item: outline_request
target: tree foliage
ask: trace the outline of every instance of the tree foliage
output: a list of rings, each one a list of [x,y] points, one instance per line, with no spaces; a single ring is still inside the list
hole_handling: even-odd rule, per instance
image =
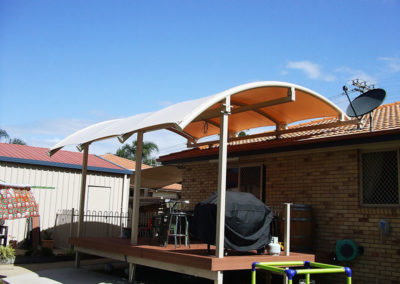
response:
[[[0,140],[5,139],[9,139],[9,135],[8,135],[7,131],[6,131],[2,129],[0,129]]]
[[[10,137],[6,130],[0,129],[0,141],[4,139],[7,142],[5,143],[14,144],[23,145],[27,145],[22,139],[16,138],[10,138]]]
[[[155,165],[156,163],[155,159],[153,157],[152,159],[152,154],[159,151],[158,147],[155,143],[151,142],[143,142],[142,162],[145,164],[150,165]],[[136,161],[137,143],[137,139],[130,144],[125,144],[120,148],[116,151],[115,155],[128,159],[135,161]]]
[[[13,138],[9,140],[9,144],[14,144],[23,145],[27,145],[24,141],[18,138]]]
[[[243,137],[247,136],[247,133],[244,131],[240,131],[237,136],[239,137]]]

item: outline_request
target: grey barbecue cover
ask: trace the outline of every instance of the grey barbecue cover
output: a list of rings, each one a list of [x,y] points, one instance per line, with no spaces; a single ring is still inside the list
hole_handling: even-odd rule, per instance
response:
[[[226,191],[226,198],[225,223],[225,239],[224,244],[225,248],[242,252],[261,249],[265,247],[270,241],[270,224],[273,218],[273,214],[270,208],[252,194],[243,192],[234,192]],[[215,193],[205,200],[197,204],[195,208],[191,223],[191,233],[199,240],[205,243],[211,244],[215,244],[216,226],[217,198],[217,194]]]

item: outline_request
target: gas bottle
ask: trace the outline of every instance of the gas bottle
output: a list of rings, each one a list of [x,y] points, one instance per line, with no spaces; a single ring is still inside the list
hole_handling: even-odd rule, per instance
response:
[[[280,255],[281,248],[279,243],[278,242],[278,237],[273,237],[272,236],[271,241],[268,246],[268,251],[270,255]]]

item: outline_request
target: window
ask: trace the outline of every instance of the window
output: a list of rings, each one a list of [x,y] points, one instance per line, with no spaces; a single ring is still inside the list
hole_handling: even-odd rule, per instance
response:
[[[384,150],[386,151],[372,152],[365,152],[361,153],[361,181],[362,197],[361,202],[365,205],[399,205],[399,150]]]
[[[262,177],[262,166],[247,166],[245,167],[236,167],[228,168],[227,173],[227,190],[232,191],[248,192],[251,193],[258,198],[261,199]]]

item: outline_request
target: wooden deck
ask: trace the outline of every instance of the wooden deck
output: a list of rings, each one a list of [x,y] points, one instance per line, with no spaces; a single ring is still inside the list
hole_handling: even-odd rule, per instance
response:
[[[261,255],[257,255],[256,252],[249,252],[243,253],[233,252],[223,258],[219,258],[215,257],[215,250],[211,247],[211,255],[207,254],[207,244],[191,244],[190,248],[183,246],[176,248],[171,244],[166,247],[155,245],[142,244],[131,246],[129,239],[111,238],[70,238],[70,244],[74,245],[75,250],[82,252],[141,265],[192,275],[206,278],[216,280],[218,273],[229,270],[250,270],[253,262],[299,261],[315,261],[315,256],[311,254],[293,253],[289,256],[284,256],[282,251],[281,256]]]

